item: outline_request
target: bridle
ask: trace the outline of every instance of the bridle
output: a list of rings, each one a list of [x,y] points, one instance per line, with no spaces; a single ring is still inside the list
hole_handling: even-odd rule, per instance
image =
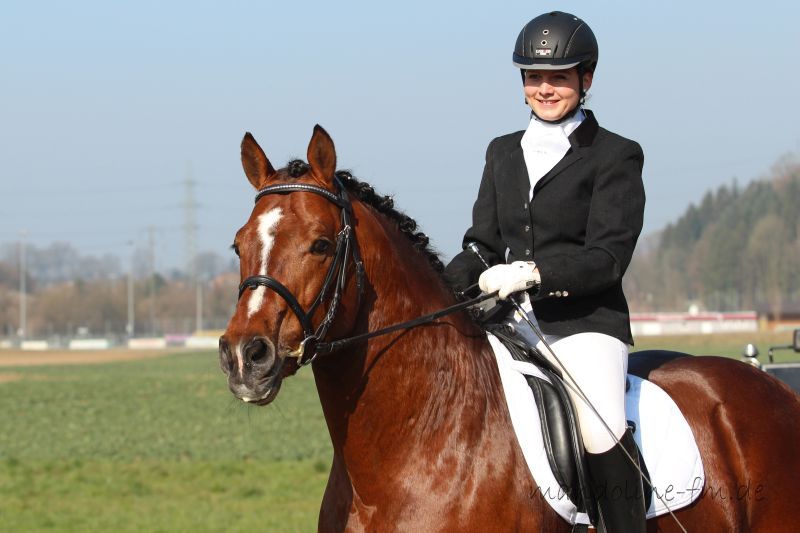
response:
[[[357,296],[356,313],[360,308],[364,286],[364,266],[352,222],[352,205],[345,188],[337,178],[333,178],[338,192],[334,193],[321,187],[305,184],[280,184],[268,186],[259,190],[254,202],[269,194],[288,194],[296,192],[306,192],[319,195],[340,207],[342,228],[337,235],[335,252],[321,289],[308,311],[304,310],[290,290],[279,281],[269,275],[255,275],[247,278],[239,285],[239,300],[247,289],[255,289],[262,286],[272,290],[284,299],[299,321],[303,329],[304,337],[298,348],[289,352],[286,357],[297,358],[298,368],[307,365],[314,361],[318,355],[333,352],[345,346],[397,331],[411,328],[434,321],[441,317],[457,312],[496,296],[496,292],[482,295],[414,319],[377,330],[329,342],[322,342],[334,320],[346,285],[349,260],[353,262],[355,269]],[[334,288],[329,307],[320,325],[314,330],[311,323],[312,316],[325,299],[332,284]]]
[[[352,207],[348,194],[338,178],[333,178],[338,192],[334,193],[321,187],[307,184],[280,184],[268,186],[259,190],[255,198],[256,203],[264,196],[272,194],[288,194],[298,192],[306,192],[316,194],[340,207],[342,228],[337,234],[335,251],[321,288],[309,309],[305,311],[296,298],[284,284],[269,275],[256,275],[246,278],[239,287],[239,300],[247,289],[253,289],[262,286],[272,290],[282,298],[293,312],[302,326],[304,337],[298,348],[288,353],[287,356],[297,358],[298,366],[304,366],[310,363],[321,353],[330,351],[330,345],[321,342],[324,338],[333,322],[346,285],[349,260],[355,265],[356,283],[358,301],[356,309],[360,308],[364,282],[364,268],[352,223]],[[311,318],[326,297],[332,285],[333,289],[327,313],[315,331],[312,326]]]

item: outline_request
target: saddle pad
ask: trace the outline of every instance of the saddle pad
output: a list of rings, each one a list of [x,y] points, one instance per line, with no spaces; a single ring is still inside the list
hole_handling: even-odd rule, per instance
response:
[[[704,484],[704,473],[699,451],[689,425],[673,400],[658,385],[629,374],[630,387],[626,395],[626,417],[636,425],[635,438],[649,471],[653,487],[652,503],[647,511],[647,517],[652,518],[687,506],[699,496]],[[491,334],[487,334],[495,355],[512,423],[524,457],[541,494],[557,513],[571,524],[588,524],[586,513],[580,513],[561,488],[552,471],[545,451],[538,412],[532,392],[523,375],[531,375],[549,381],[534,364],[514,360],[499,340]]]

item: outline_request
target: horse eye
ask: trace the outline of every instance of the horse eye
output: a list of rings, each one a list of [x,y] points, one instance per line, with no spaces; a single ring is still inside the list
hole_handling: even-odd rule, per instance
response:
[[[238,258],[239,255],[239,249],[237,245],[236,244],[232,244],[234,245],[231,245],[231,249],[232,249]]]
[[[312,245],[310,251],[315,254],[324,254],[328,252],[332,243],[326,239],[317,239]]]

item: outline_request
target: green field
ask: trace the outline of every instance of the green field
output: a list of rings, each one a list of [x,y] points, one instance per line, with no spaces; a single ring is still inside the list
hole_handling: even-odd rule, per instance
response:
[[[21,379],[0,384],[0,531],[313,531],[331,460],[330,445],[310,370],[286,382],[278,401],[270,408],[249,407],[234,400],[218,367],[215,353],[197,353],[140,361],[107,364],[9,368]]]
[[[330,445],[310,370],[303,371],[286,382],[276,403],[266,408],[250,407],[234,401],[217,366],[216,353],[179,354],[159,359],[91,365],[2,368],[3,373],[14,373],[18,379],[0,385],[0,531],[313,531],[331,459]],[[661,348],[738,357],[746,341],[757,340],[765,360],[767,345],[789,343],[790,333],[639,339],[636,349]]]
[[[792,341],[792,335],[791,331],[778,332],[769,332],[720,334],[710,335],[647,337],[636,338],[634,351],[652,349],[663,349],[680,351],[696,355],[719,355],[736,358],[740,358],[746,343],[755,343],[760,352],[759,360],[763,363],[767,363],[767,351],[770,346],[789,345]],[[790,351],[774,351],[775,362],[800,361],[800,356]]]

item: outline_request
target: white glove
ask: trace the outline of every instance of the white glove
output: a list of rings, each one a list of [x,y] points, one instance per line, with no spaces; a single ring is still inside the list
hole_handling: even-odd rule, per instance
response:
[[[528,289],[540,283],[540,275],[534,262],[516,261],[510,264],[499,264],[491,267],[485,271],[480,275],[478,283],[481,290],[487,293],[498,291],[498,298],[505,299],[512,293]]]

